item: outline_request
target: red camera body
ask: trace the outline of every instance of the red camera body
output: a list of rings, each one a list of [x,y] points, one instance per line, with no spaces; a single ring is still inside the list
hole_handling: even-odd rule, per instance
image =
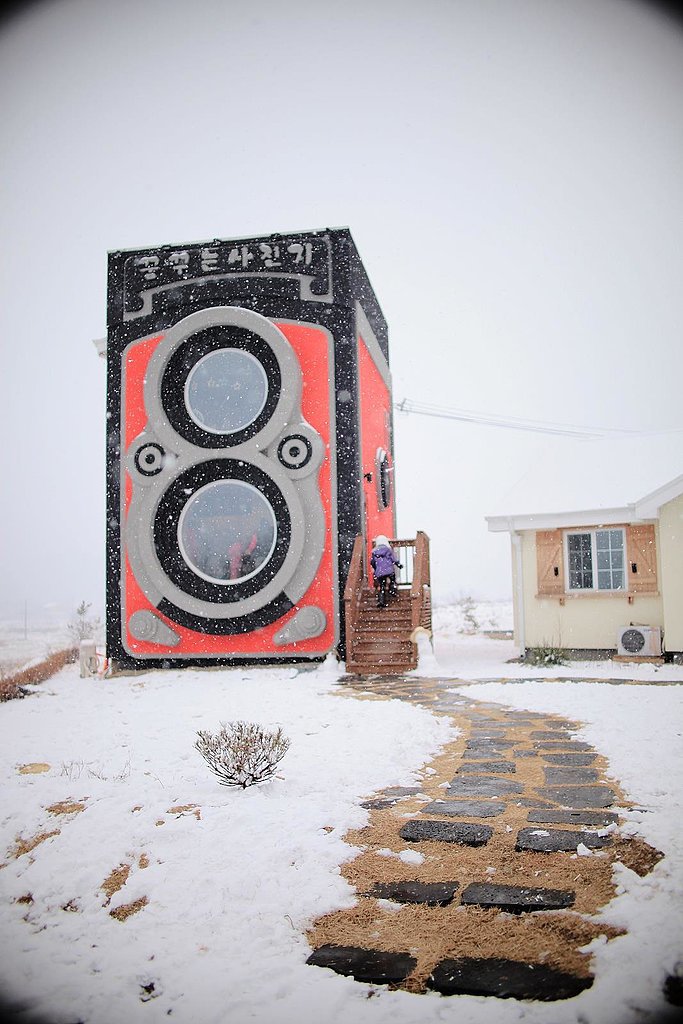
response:
[[[385,323],[348,230],[189,245],[109,254],[108,326],[107,646],[111,659],[127,667],[184,664],[284,662],[320,659],[336,649],[343,656],[343,592],[355,535],[394,534],[391,392]]]

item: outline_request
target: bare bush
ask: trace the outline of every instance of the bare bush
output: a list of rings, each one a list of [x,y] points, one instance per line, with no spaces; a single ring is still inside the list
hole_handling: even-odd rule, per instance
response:
[[[460,632],[471,634],[477,633],[481,625],[477,617],[476,610],[476,603],[470,595],[465,595],[456,603],[461,607],[463,620],[463,626]]]
[[[281,727],[274,731],[266,731],[254,722],[236,721],[221,725],[219,732],[215,734],[205,731],[198,731],[195,746],[222,785],[237,786],[244,788],[267,780],[273,776],[277,765],[290,747],[290,741],[282,732]]]
[[[77,647],[82,640],[92,639],[96,633],[100,630],[102,624],[100,617],[90,617],[88,613],[91,607],[90,603],[82,601],[77,608],[73,617],[66,627],[68,634]]]

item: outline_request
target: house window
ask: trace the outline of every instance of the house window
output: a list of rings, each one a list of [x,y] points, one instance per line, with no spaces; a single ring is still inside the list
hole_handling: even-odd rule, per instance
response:
[[[568,590],[586,590],[613,591],[626,589],[625,564],[625,543],[624,530],[620,528],[575,532],[567,532],[566,537],[567,567]]]

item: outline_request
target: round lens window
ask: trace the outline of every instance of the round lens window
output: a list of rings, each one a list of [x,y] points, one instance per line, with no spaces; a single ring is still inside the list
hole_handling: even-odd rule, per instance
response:
[[[179,547],[184,559],[194,572],[210,582],[227,585],[241,582],[255,575],[270,558],[275,547],[277,532],[276,519],[271,505],[258,489],[250,484],[239,481],[216,481],[204,487],[193,495],[184,508],[178,524]]]
[[[185,402],[189,415],[196,424],[208,432],[218,434],[231,434],[242,430],[253,422],[264,408],[268,394],[268,381],[263,365],[250,353],[239,349],[227,348],[210,352],[199,360],[189,374],[185,386]]]

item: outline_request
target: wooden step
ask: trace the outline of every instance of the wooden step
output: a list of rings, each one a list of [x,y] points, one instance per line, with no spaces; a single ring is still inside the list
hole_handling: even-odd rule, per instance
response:
[[[388,643],[400,641],[403,642],[411,642],[410,632],[406,630],[381,630],[374,629],[370,630],[359,630],[354,632],[352,642],[354,646],[358,643],[370,641]]]
[[[402,663],[398,662],[391,663],[383,662],[363,663],[346,661],[346,670],[349,674],[368,675],[401,675],[410,671],[416,667],[416,663],[412,662],[406,662]]]
[[[380,620],[362,620],[356,623],[356,632],[360,633],[377,632],[384,633],[389,632],[398,633],[402,633],[409,637],[412,629],[412,623],[410,619],[387,618]]]
[[[412,609],[407,606],[390,605],[382,608],[373,603],[371,606],[359,609],[358,618],[362,621],[368,619],[372,619],[378,621],[383,621],[389,618],[397,618],[410,620],[412,615]]]
[[[363,641],[354,645],[353,658],[396,657],[403,659],[410,659],[413,654],[412,646],[409,642],[397,641],[393,643],[385,643],[374,641]]]
[[[360,609],[359,614],[360,621],[370,620],[379,621],[384,621],[395,618],[410,621],[412,613],[411,608],[391,605],[385,608],[380,608],[374,605],[365,609]]]

